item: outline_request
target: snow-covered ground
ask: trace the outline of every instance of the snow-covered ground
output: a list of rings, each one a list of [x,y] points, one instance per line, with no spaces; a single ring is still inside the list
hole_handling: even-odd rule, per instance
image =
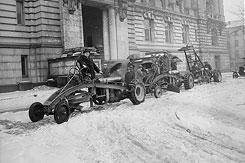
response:
[[[59,125],[55,123],[53,117],[45,117],[42,121],[35,123],[30,122],[28,115],[28,111],[6,112],[0,114],[0,163],[56,163],[69,162],[74,163],[78,162],[91,163],[187,163],[195,162],[206,163],[222,163],[245,162],[245,79],[232,79],[230,74],[223,74],[223,79],[222,83],[214,83],[202,85],[197,85],[191,90],[183,90],[178,94],[170,92],[158,99],[148,95],[144,103],[135,106],[128,100],[123,101],[105,106],[105,110],[88,112],[83,114],[79,113],[71,117],[68,122]],[[50,89],[43,89],[3,94],[0,94],[0,110],[9,110],[21,108],[28,108],[33,101],[43,101],[56,89]],[[88,103],[84,105],[88,108]]]

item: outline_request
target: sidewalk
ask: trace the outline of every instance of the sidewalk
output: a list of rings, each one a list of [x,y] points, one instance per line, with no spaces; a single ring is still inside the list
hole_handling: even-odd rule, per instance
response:
[[[31,90],[25,91],[19,91],[4,93],[0,93],[0,113],[11,111],[16,112],[14,111],[28,110],[31,104],[35,102],[39,102],[43,103],[49,96],[57,90],[58,90],[58,88],[52,87],[42,86],[38,86],[40,87],[36,87]]]

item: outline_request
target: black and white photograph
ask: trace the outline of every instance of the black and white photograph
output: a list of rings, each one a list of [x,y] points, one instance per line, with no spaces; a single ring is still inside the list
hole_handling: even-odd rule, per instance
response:
[[[0,0],[0,163],[245,163],[245,0]]]

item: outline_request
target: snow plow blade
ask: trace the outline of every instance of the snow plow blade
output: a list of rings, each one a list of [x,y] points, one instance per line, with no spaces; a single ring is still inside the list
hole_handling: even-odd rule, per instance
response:
[[[179,87],[171,85],[168,85],[167,90],[170,91],[177,93],[180,93],[180,91]]]

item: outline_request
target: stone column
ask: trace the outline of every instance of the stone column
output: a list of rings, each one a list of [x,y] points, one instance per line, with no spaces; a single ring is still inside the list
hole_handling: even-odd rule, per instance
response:
[[[114,8],[110,7],[112,8],[109,8],[109,34],[110,42],[109,40],[110,44],[110,59],[112,60],[116,60],[118,59],[117,54],[117,41],[116,36],[117,38],[116,33],[116,16]]]
[[[109,25],[108,16],[108,11],[109,10],[105,9],[101,12],[103,12],[102,15],[103,13],[102,17],[103,23],[103,42],[104,54],[104,58],[106,61],[110,60],[110,51],[109,36],[109,28],[108,23]]]

